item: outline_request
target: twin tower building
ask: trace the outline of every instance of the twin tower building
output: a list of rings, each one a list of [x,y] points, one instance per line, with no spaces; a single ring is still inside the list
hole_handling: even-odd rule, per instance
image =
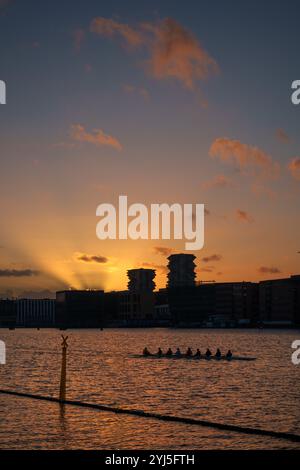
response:
[[[168,267],[169,271],[167,277],[168,279],[167,284],[167,288],[187,287],[191,287],[195,286],[195,280],[196,276],[195,269],[195,256],[191,254],[173,254],[168,257]],[[155,270],[142,268],[140,269],[133,269],[126,271],[129,279],[128,284],[128,292],[154,291],[155,287]]]
[[[98,327],[110,325],[121,326],[148,326],[170,322],[169,291],[183,290],[178,288],[193,288],[195,284],[195,256],[191,254],[171,254],[168,259],[168,265],[169,271],[168,275],[167,288],[154,292],[156,286],[154,281],[156,273],[154,269],[132,269],[127,271],[128,281],[127,290],[107,292],[101,291],[79,291],[73,290],[56,292],[56,325],[63,328]]]

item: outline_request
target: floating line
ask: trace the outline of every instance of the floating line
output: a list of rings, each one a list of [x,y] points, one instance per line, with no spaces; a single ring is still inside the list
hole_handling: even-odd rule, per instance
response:
[[[205,427],[208,427],[217,429],[252,435],[258,435],[287,440],[295,442],[300,442],[300,435],[290,433],[267,430],[223,423],[212,422],[205,420],[158,414],[151,412],[147,412],[140,410],[129,409],[97,404],[82,402],[81,401],[67,400],[61,401],[57,398],[44,396],[9,390],[0,389],[0,394],[10,395],[20,397],[46,401],[60,404],[61,405],[68,405],[87,408],[102,411],[136,416],[144,418],[148,418],[163,421],[174,422]]]

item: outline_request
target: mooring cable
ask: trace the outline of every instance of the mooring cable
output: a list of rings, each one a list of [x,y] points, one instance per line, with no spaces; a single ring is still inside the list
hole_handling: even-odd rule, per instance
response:
[[[274,431],[223,423],[212,422],[205,420],[160,414],[152,412],[147,412],[140,410],[122,408],[84,402],[71,400],[59,400],[58,398],[8,390],[0,389],[0,393],[3,394],[26,398],[41,400],[60,404],[61,405],[68,405],[92,409],[119,414],[124,414],[136,416],[144,418],[150,418],[162,421],[166,421],[212,428],[246,434],[253,435],[258,435],[287,440],[295,442],[300,442],[300,435],[291,433]]]

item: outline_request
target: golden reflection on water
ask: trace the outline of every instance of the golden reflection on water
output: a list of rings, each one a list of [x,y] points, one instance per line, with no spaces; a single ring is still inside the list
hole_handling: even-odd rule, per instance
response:
[[[299,389],[299,368],[291,364],[291,342],[298,337],[296,332],[227,331],[153,329],[143,330],[68,331],[69,338],[67,384],[67,398],[77,400],[209,420],[296,433],[300,434]],[[29,399],[0,396],[0,407],[2,418],[0,425],[0,448],[8,448],[125,449],[146,448],[175,449],[202,448],[206,449],[233,448],[295,448],[298,444],[257,436],[250,436],[179,424],[158,422],[154,420],[78,408],[50,403],[33,403]],[[7,365],[0,368],[1,387],[52,396],[58,396],[60,373],[60,332],[53,330],[0,330],[0,336],[7,344]],[[130,355],[140,352],[146,344],[150,350],[156,350],[158,346],[184,349],[189,346],[203,350],[208,346],[213,350],[219,347],[223,350],[230,348],[236,353],[257,356],[257,361],[250,363],[235,362],[229,363],[185,361],[151,360],[135,358]]]

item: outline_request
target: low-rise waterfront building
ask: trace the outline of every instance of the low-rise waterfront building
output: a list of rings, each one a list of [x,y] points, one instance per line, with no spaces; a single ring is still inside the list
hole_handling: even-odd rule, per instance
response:
[[[16,302],[15,300],[5,299],[0,299],[0,328],[14,328],[16,325]]]
[[[16,299],[16,327],[51,327],[55,326],[55,300],[51,299]]]
[[[104,311],[104,290],[65,290],[56,293],[56,325],[61,328],[88,328],[103,327],[106,323],[107,318]]]
[[[168,289],[169,302],[173,323],[178,325],[226,327],[243,326],[253,324],[257,321],[258,313],[258,284],[249,282],[217,283],[211,282],[209,283],[199,283],[194,287],[189,287],[173,289]]]
[[[259,284],[259,305],[260,321],[267,326],[279,326],[277,327],[287,326],[300,325],[300,275],[294,275],[288,278],[269,280],[261,281]]]

